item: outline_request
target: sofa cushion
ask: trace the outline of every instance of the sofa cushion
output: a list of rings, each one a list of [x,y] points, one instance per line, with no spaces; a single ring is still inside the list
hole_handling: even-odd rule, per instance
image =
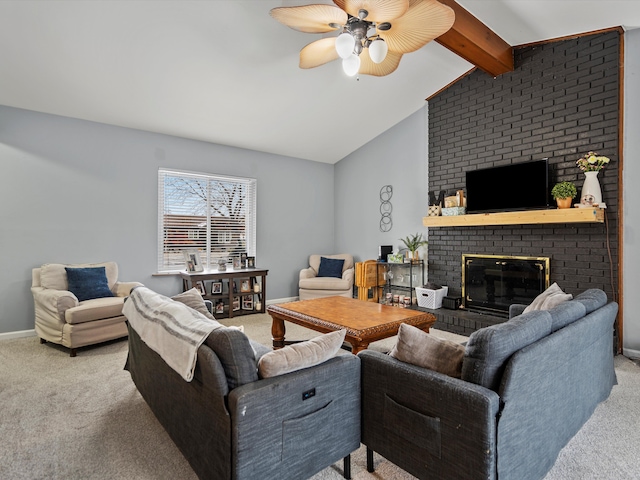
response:
[[[173,296],[171,298],[172,300],[180,302],[197,311],[206,317],[210,319],[215,320],[215,318],[209,311],[202,296],[195,287],[189,290]]]
[[[343,269],[343,274],[346,270],[354,268],[353,256],[349,254],[312,254],[309,258],[309,266],[313,271],[317,273],[319,269],[321,258],[338,259],[344,259]]]
[[[317,365],[336,355],[343,343],[347,331],[343,329],[318,336],[310,340],[289,345],[281,349],[272,351],[263,355],[258,363],[258,370],[261,378],[267,378],[276,376]]]
[[[464,346],[448,340],[439,338],[415,327],[404,323],[399,326],[397,343],[388,355],[400,361],[438,372],[456,378],[461,378],[462,362],[465,350]]]
[[[349,280],[331,277],[315,277],[311,278],[301,279],[299,282],[299,288],[303,289],[322,290],[337,290],[342,291],[350,289],[351,287]]]
[[[79,302],[92,299],[110,297],[114,296],[109,287],[104,266],[99,267],[86,267],[82,268],[64,267],[67,275],[68,288],[78,299]]]
[[[40,284],[43,288],[59,290],[68,290],[68,282],[65,267],[79,268],[90,267],[105,267],[105,271],[108,283],[110,289],[112,289],[117,281],[118,275],[118,268],[116,262],[102,262],[104,263],[82,264],[45,264],[40,267]]]
[[[599,308],[603,306],[607,303],[607,296],[605,292],[599,289],[589,289],[576,296],[575,301],[576,301],[584,305],[586,310],[586,314],[588,314]]]
[[[224,327],[215,330],[210,333],[205,342],[217,355],[224,369],[229,389],[230,390],[248,383],[258,380],[257,364],[254,351],[248,338],[242,331],[236,328]]]
[[[518,316],[508,321],[480,329],[471,334],[467,343],[462,368],[462,380],[483,386],[497,392],[499,387],[505,365],[512,354],[546,336],[551,332],[551,315],[546,311],[534,311]]]
[[[321,257],[318,272],[318,277],[327,277],[342,278],[342,273],[343,269],[344,261],[343,259],[335,259],[331,258]]]
[[[107,297],[88,300],[82,302],[77,306],[67,309],[64,313],[64,318],[67,323],[72,324],[84,323],[93,321],[122,316],[122,310],[124,301],[124,297]]]
[[[575,301],[567,301],[549,310],[552,320],[552,325],[551,330],[554,332],[585,316],[586,310],[582,303]]]
[[[553,283],[552,285],[534,299],[531,304],[526,307],[523,313],[527,313],[536,310],[548,310],[562,303],[572,299],[572,295],[564,293],[557,283]]]

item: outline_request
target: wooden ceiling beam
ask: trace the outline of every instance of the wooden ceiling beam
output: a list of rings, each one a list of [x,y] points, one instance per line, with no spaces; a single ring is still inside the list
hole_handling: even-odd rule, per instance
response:
[[[454,0],[438,0],[455,11],[455,23],[449,31],[434,40],[495,78],[514,69],[513,48],[478,19],[460,5]]]

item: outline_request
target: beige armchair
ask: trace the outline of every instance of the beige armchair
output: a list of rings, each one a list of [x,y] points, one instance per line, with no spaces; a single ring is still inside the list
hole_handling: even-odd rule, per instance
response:
[[[35,307],[35,330],[42,343],[50,342],[62,345],[70,349],[70,357],[76,357],[76,348],[95,344],[127,336],[127,329],[122,311],[124,300],[133,287],[143,285],[137,282],[117,282],[118,268],[115,262],[68,265],[58,264],[46,264],[32,270],[32,291]],[[102,293],[114,295],[81,300],[69,290],[69,284],[65,267],[74,268],[83,268],[104,267],[108,291]]]
[[[309,258],[309,267],[300,271],[299,278],[299,299],[303,300],[331,296],[353,297],[354,269],[354,261],[352,255],[348,254],[324,255],[312,254]],[[335,270],[337,276],[320,276],[328,263],[332,263],[331,260],[344,260],[340,270]],[[322,261],[322,258],[329,259],[330,262]],[[321,262],[324,262],[322,270],[321,267]],[[329,269],[336,266],[334,263]],[[341,277],[337,277],[341,273]]]

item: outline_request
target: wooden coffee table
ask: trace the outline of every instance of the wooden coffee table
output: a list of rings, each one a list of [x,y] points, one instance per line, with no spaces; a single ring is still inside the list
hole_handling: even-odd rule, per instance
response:
[[[414,310],[389,306],[357,299],[335,296],[267,306],[267,311],[272,317],[272,332],[274,349],[281,348],[285,345],[285,320],[319,332],[326,333],[343,329],[347,331],[345,340],[352,345],[352,353],[356,354],[360,351],[367,348],[371,342],[391,337],[397,334],[400,324],[407,323],[428,332],[430,327],[435,323],[436,317],[432,314]]]

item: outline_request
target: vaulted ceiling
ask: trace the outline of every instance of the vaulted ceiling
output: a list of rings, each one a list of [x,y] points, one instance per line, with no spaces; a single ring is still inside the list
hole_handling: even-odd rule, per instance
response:
[[[618,26],[628,29],[640,27],[640,0],[457,0],[439,0],[455,9],[458,16],[452,30],[413,53],[404,55],[397,70],[386,77],[345,77],[338,61],[305,71],[297,67],[299,49],[322,36],[293,31],[270,18],[270,8],[315,3],[333,3],[327,0],[217,0],[213,1],[95,0],[3,0],[0,4],[0,104],[20,108],[333,164],[421,108],[425,99],[477,65],[494,76],[509,70],[509,47]]]

